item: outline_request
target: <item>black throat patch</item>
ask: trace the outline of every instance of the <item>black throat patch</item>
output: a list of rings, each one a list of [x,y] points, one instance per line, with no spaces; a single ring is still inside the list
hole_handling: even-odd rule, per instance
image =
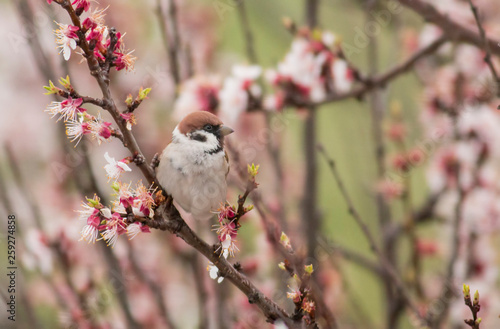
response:
[[[220,152],[224,150],[223,149],[221,145],[219,144],[217,148],[211,150],[205,151],[205,155],[206,154],[212,155]]]

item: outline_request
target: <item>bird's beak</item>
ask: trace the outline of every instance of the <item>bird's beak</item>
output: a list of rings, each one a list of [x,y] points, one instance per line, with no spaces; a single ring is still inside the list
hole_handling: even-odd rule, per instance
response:
[[[233,129],[223,125],[221,127],[220,125],[219,131],[222,136],[226,136],[234,132],[234,130]]]

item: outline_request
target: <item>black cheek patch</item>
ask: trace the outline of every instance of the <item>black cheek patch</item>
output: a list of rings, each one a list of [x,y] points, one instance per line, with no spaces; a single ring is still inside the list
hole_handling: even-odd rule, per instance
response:
[[[206,136],[205,136],[201,134],[191,134],[190,138],[193,140],[199,141],[202,142],[206,142],[207,139]]]

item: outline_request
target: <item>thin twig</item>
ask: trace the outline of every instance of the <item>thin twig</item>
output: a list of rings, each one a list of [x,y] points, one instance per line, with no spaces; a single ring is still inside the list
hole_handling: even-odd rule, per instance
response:
[[[78,46],[82,49],[87,61],[88,68],[91,74],[96,80],[101,90],[105,104],[103,108],[110,113],[122,134],[124,139],[124,145],[129,149],[132,154],[145,158],[142,153],[133,134],[126,127],[119,114],[120,113],[112,97],[109,85],[109,73],[102,69],[101,68],[93,52],[90,48],[85,36],[82,32],[82,28],[79,16],[75,12],[71,4],[68,0],[62,0],[61,5],[68,13],[72,21],[73,25],[78,27],[79,31],[77,33],[79,39]],[[151,183],[155,183],[157,187],[160,186],[155,176],[153,169],[145,162],[137,164],[137,165],[150,184]]]
[[[497,91],[497,96],[500,96],[500,78],[494,65],[492,61],[492,57],[490,45],[487,39],[486,33],[482,25],[479,17],[478,8],[473,4],[472,0],[468,0],[470,6],[476,22],[478,27],[479,33],[483,43],[483,47],[486,53],[484,60],[487,64],[492,74],[495,84]]]
[[[245,0],[233,0],[236,4],[237,9],[245,43],[246,55],[249,61],[254,64],[258,62],[258,61],[254,45],[254,39],[248,20],[247,16]]]
[[[158,306],[160,314],[169,329],[175,329],[176,327],[169,312],[166,304],[164,295],[162,291],[162,287],[155,282],[150,276],[146,274],[142,267],[140,265],[135,252],[134,247],[131,241],[127,241],[128,253],[128,258],[134,271],[138,276],[140,281],[144,282],[148,287],[152,294]]]
[[[167,28],[166,22],[167,20],[164,13],[162,6],[162,0],[157,0],[155,12],[157,16],[158,21],[163,44],[167,52],[169,61],[169,65],[173,81],[176,87],[178,86],[181,80],[180,77],[179,63],[178,59],[176,46],[174,38],[170,37],[169,33],[171,29]],[[171,2],[174,0],[168,0]],[[173,13],[176,13],[175,9]],[[171,24],[169,27],[173,26]]]
[[[245,276],[240,273],[224,258],[219,256],[214,252],[214,248],[198,237],[185,222],[175,207],[171,205],[168,207],[162,206],[162,208],[156,211],[154,219],[144,218],[136,219],[153,228],[163,230],[167,230],[181,238],[187,243],[202,254],[218,267],[220,275],[225,277],[244,293],[248,296],[249,300],[260,308],[269,321],[273,322],[279,318],[289,326],[293,328],[298,326],[283,309],[257,289]],[[92,51],[90,51],[89,46],[83,33],[78,33],[79,41],[79,45],[85,55],[90,72],[96,80],[100,88],[106,103],[105,109],[109,111],[124,137],[124,146],[128,148],[132,155],[145,159],[131,131],[128,131],[119,117],[119,112],[111,95],[109,87],[109,78],[106,73],[100,67]],[[138,166],[148,182],[159,185],[153,169],[145,161],[138,164]],[[81,28],[81,23],[70,2],[66,0],[61,0],[61,5],[68,13],[74,25]]]
[[[75,170],[76,175],[74,177],[81,189],[89,182],[93,191],[98,191],[98,186],[90,166],[90,161],[86,152],[83,156],[86,171],[80,170]],[[31,51],[36,58],[43,58],[47,56],[39,44],[38,33],[34,29],[32,40],[29,44]],[[131,318],[131,313],[129,305],[124,294],[119,294],[120,304],[125,314],[128,314],[127,319],[129,327],[133,328],[137,327],[136,321]],[[37,65],[45,80],[49,80],[54,79],[51,63],[45,64],[41,61],[37,61]],[[32,24],[35,21],[32,10],[25,10],[24,14],[20,14],[21,18],[26,25]],[[42,230],[40,222],[42,222],[40,213],[37,211],[38,205],[34,202],[28,202],[32,208],[38,228]],[[105,101],[100,99],[84,96],[81,97],[85,103],[91,103],[103,107]],[[120,268],[112,267],[111,263],[107,262],[111,274],[121,270]],[[61,145],[67,152],[70,144],[62,142],[66,139],[61,138]],[[120,290],[125,291],[125,289],[122,281],[117,282]],[[27,196],[31,195],[31,191],[25,187],[24,195]],[[63,62],[66,75],[68,75],[66,62]],[[23,187],[27,185],[22,183],[22,174],[19,186]],[[117,259],[112,252],[109,257],[111,259]],[[52,281],[47,279],[47,281],[51,286],[55,285]],[[56,293],[59,302],[63,299]],[[84,177],[85,173],[88,173],[88,176]],[[86,191],[82,191],[84,195]],[[54,93],[53,97],[57,96]],[[63,307],[66,305],[62,303]],[[57,292],[58,290],[52,289]],[[24,0],[21,2],[27,2]],[[81,96],[76,94],[75,96]],[[18,168],[20,166],[14,166]]]
[[[469,43],[481,48],[484,46],[484,42],[481,36],[476,32],[452,20],[450,15],[441,13],[430,3],[419,0],[397,0],[403,5],[410,8],[416,12],[428,22],[432,23],[440,27],[449,39],[456,41]],[[492,51],[492,54],[500,55],[500,47],[498,47],[500,40],[494,40],[490,38],[486,38],[486,42]]]
[[[314,259],[317,243],[317,239],[318,233],[321,227],[321,219],[319,211],[317,207],[318,199],[317,195],[318,191],[317,158],[317,152],[315,152],[315,146],[317,142],[317,112],[315,106],[308,107],[309,112],[303,127],[303,151],[305,162],[305,177],[303,191],[301,215],[302,227],[305,231],[307,248],[307,255],[309,259]],[[318,14],[319,0],[305,0],[305,21],[309,29],[313,30],[318,24]],[[317,280],[317,274],[313,273],[312,280],[315,284],[320,284]]]
[[[269,243],[278,254],[285,259],[287,259],[292,267],[293,272],[297,273],[299,277],[303,276],[304,270],[304,260],[299,256],[285,248],[280,242],[280,237],[282,230],[277,222],[275,218],[269,218],[266,211],[260,194],[257,190],[252,196],[254,206],[258,213],[262,222],[262,225],[265,230],[267,239]],[[328,308],[324,300],[323,290],[313,281],[311,282],[312,293],[318,305],[318,313],[322,315],[328,324],[328,328],[334,329],[338,328],[337,322],[334,314]],[[233,145],[228,142],[227,146],[231,156],[233,166],[241,180],[247,179],[247,175],[244,169],[244,164],[241,163],[241,157],[237,149],[231,146]]]
[[[346,260],[351,262],[377,275],[382,276],[384,272],[380,265],[363,255],[358,252],[348,248],[340,246],[336,244],[332,245],[322,246],[327,250],[325,251],[336,253]]]
[[[378,246],[374,237],[368,227],[366,223],[361,217],[354,205],[337,170],[334,160],[329,156],[321,145],[318,145],[318,151],[323,154],[330,168],[339,189],[347,205],[349,213],[355,220],[358,225],[367,239],[371,249],[378,257],[385,272],[392,279],[393,283],[398,290],[404,301],[417,317],[425,323],[428,321],[422,318],[419,309],[411,298],[409,293],[404,285],[402,280],[394,267],[387,259]]]
[[[311,102],[301,99],[295,99],[294,104],[300,107],[308,108],[313,105],[318,106],[330,103],[344,100],[352,98],[360,98],[368,92],[377,88],[384,88],[389,82],[412,69],[414,65],[424,58],[434,53],[443,45],[448,41],[448,37],[440,37],[427,46],[417,51],[402,63],[396,65],[385,72],[377,75],[369,79],[362,85],[352,89],[352,90],[344,93],[334,94],[330,94],[323,100],[319,102]]]
[[[470,328],[475,329],[480,329],[481,318],[477,317],[481,307],[479,303],[479,294],[477,290],[474,296],[474,300],[471,299],[470,293],[470,289],[467,285],[467,290],[468,290],[467,294],[464,295],[464,301],[465,305],[469,308],[472,314],[473,318],[474,319],[465,319],[464,321]],[[464,284],[464,291],[466,286]]]
[[[375,88],[368,93],[368,99],[370,111],[371,123],[371,127],[373,139],[374,155],[376,167],[376,181],[382,180],[386,172],[386,151],[383,136],[383,128],[384,112],[386,107],[381,88]],[[381,250],[386,260],[396,267],[395,249],[392,240],[386,238],[387,228],[391,225],[392,219],[392,215],[391,210],[381,192],[377,191],[375,195],[375,202],[377,210],[378,223],[382,238],[381,237],[382,245]],[[394,329],[403,309],[404,304],[400,302],[400,297],[396,295],[398,291],[394,291],[392,279],[387,275],[382,277],[387,305],[386,311],[387,325],[387,329]],[[370,76],[377,76],[379,68],[379,46],[377,34],[371,34],[368,41],[367,58]],[[365,19],[367,23],[373,19],[371,14],[376,11],[379,1],[375,0],[367,0],[365,7]],[[364,81],[369,83],[370,79],[363,79]]]

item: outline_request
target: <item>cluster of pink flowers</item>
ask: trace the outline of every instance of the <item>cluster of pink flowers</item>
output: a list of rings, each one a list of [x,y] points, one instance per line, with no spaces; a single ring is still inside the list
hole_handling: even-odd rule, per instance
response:
[[[108,163],[105,167],[104,167],[107,173],[108,178],[108,182],[111,180],[116,181],[123,172],[127,171],[131,171],[131,169],[128,165],[131,161],[130,157],[125,158],[121,160],[117,161],[113,158],[109,156],[108,152],[107,152],[103,155]]]
[[[279,63],[277,69],[266,70],[266,79],[277,88],[276,94],[267,98],[264,104],[271,110],[278,110],[289,101],[293,102],[294,97],[299,94],[303,100],[315,102],[324,101],[329,94],[348,92],[354,80],[354,75],[347,62],[342,56],[341,50],[336,41],[336,37],[332,33],[325,31],[324,32],[304,30],[298,33],[283,61]]]
[[[220,77],[214,76],[197,76],[188,80],[183,84],[180,95],[174,106],[174,118],[179,120],[189,113],[196,111],[208,111],[221,117],[224,122],[233,125],[242,113],[256,106],[260,103],[261,93],[261,88],[256,82],[261,75],[262,69],[256,65],[249,66],[235,65],[230,76],[226,77],[222,85]]]
[[[223,86],[219,93],[220,105],[220,117],[226,122],[231,125],[234,125],[240,115],[247,110],[249,110],[258,103],[262,92],[260,87],[255,81],[260,77],[262,70],[260,66],[255,65],[249,66],[237,65],[232,68],[232,74],[225,79]]]
[[[123,215],[127,214],[131,211],[133,215],[139,217],[152,218],[154,215],[154,208],[155,204],[153,196],[154,190],[149,189],[140,182],[136,185],[135,189],[131,189],[131,184],[126,184],[119,181],[113,185],[113,187],[117,193],[117,200],[113,202],[113,210]]]
[[[303,273],[299,276],[299,273],[294,273],[294,269],[286,259],[285,261],[278,264],[278,267],[289,275],[292,274],[291,278],[292,284],[300,288],[290,288],[291,291],[287,292],[286,296],[295,304],[296,308],[300,308],[303,312],[303,317],[306,323],[311,323],[311,320],[315,318],[316,303],[311,299],[310,288],[305,287],[302,280],[307,280],[313,274],[314,270],[313,264],[305,265]],[[294,254],[290,239],[286,233],[282,232],[280,238],[280,242],[287,250],[290,254]]]
[[[235,243],[238,232],[239,224],[235,223],[236,215],[235,207],[230,205],[224,205],[220,207],[218,214],[218,224],[215,229],[218,235],[218,239],[221,244],[220,248],[222,257],[227,258],[230,256],[234,257],[234,253],[239,250]],[[211,262],[208,263],[207,270],[211,278],[215,280],[220,284],[224,278],[219,275],[217,266]]]
[[[175,120],[180,121],[188,114],[197,111],[207,111],[216,115],[219,104],[219,96],[218,96],[221,86],[220,77],[205,75],[207,76],[199,75],[201,76],[196,76],[184,82],[180,93],[175,103],[173,117]]]
[[[119,31],[116,34],[117,41],[112,50],[110,47],[112,41],[107,27],[104,23],[104,11],[107,9],[95,10],[90,13],[91,6],[89,0],[76,0],[71,3],[73,4],[76,14],[80,15],[84,12],[89,12],[89,16],[82,21],[81,30],[95,57],[101,65],[105,62],[109,51],[113,52],[112,60],[112,64],[118,71],[124,69],[131,72],[134,68],[136,58],[132,55],[133,51],[126,51],[124,47],[122,35]],[[65,60],[69,60],[71,54],[71,50],[75,50],[80,38],[77,33],[81,29],[75,26],[57,23],[60,29],[55,30],[56,41],[60,46]],[[52,1],[48,0],[49,5]]]
[[[343,58],[342,51],[334,35],[329,32],[311,32],[307,30],[301,30],[293,42],[290,50],[276,68],[265,70],[266,81],[273,86],[273,94],[263,95],[259,79],[262,75],[262,67],[255,65],[236,65],[231,69],[231,74],[224,79],[222,84],[219,76],[198,76],[186,81],[183,85],[179,96],[174,106],[174,118],[179,120],[193,111],[207,111],[216,114],[229,124],[234,125],[243,112],[261,108],[270,111],[282,110],[287,104],[294,104],[297,100],[302,102],[306,101],[319,102],[324,101],[328,95],[349,91],[354,81],[354,73],[347,61]]]
[[[76,146],[84,135],[90,135],[100,144],[104,141],[109,140],[112,135],[114,130],[111,126],[111,122],[104,121],[101,117],[99,113],[97,117],[88,113],[86,109],[81,107],[83,101],[82,98],[73,99],[72,97],[68,97],[68,98],[60,102],[53,101],[47,108],[46,111],[53,116],[59,116],[57,121],[63,119],[66,125],[66,134],[71,141],[77,141]]]
[[[236,211],[234,206],[227,205],[219,208],[218,219],[218,226],[216,230],[218,237],[219,241],[221,242],[222,254],[224,258],[228,258],[229,255],[234,257],[234,252],[239,250],[235,243],[235,239],[237,236],[238,230],[237,223],[235,223]]]
[[[129,224],[124,219],[130,214],[139,217],[144,217],[151,218],[154,214],[154,201],[152,196],[152,192],[140,183],[137,186],[133,191],[129,185],[118,182],[113,186],[117,193],[117,200],[114,201],[111,209],[101,204],[100,199],[96,196],[92,199],[87,199],[87,203],[83,203],[83,210],[79,211],[80,215],[80,219],[85,221],[86,225],[81,229],[81,240],[89,242],[94,242],[102,238],[111,246],[115,245],[119,236],[126,233],[131,239],[140,233],[150,233],[150,228],[139,221]],[[99,232],[101,236],[99,239]]]
[[[461,217],[459,257],[455,265],[455,285],[466,283],[481,291],[481,316],[486,327],[493,325],[500,303],[497,286],[498,268],[498,260],[494,245],[500,229],[500,186],[498,182],[500,163],[500,114],[497,108],[498,100],[495,96],[497,87],[484,60],[484,52],[476,47],[467,45],[460,45],[452,48],[450,44],[435,55],[441,60],[447,59],[447,64],[437,68],[435,58],[424,63],[420,68],[427,73],[434,72],[427,77],[422,119],[432,151],[427,170],[427,182],[432,193],[440,193],[435,212],[438,217],[444,219],[446,228],[443,232],[443,242],[453,236],[452,227],[457,218],[457,206]],[[458,324],[471,315],[459,297],[453,304],[450,319]],[[449,4],[455,12],[476,29],[468,4],[454,2]],[[421,42],[428,43],[439,36],[440,30],[428,28],[420,38]],[[487,28],[499,28],[498,22],[488,21],[483,22]],[[482,1],[483,7],[494,6],[494,1]],[[437,140],[432,136],[440,136]]]

